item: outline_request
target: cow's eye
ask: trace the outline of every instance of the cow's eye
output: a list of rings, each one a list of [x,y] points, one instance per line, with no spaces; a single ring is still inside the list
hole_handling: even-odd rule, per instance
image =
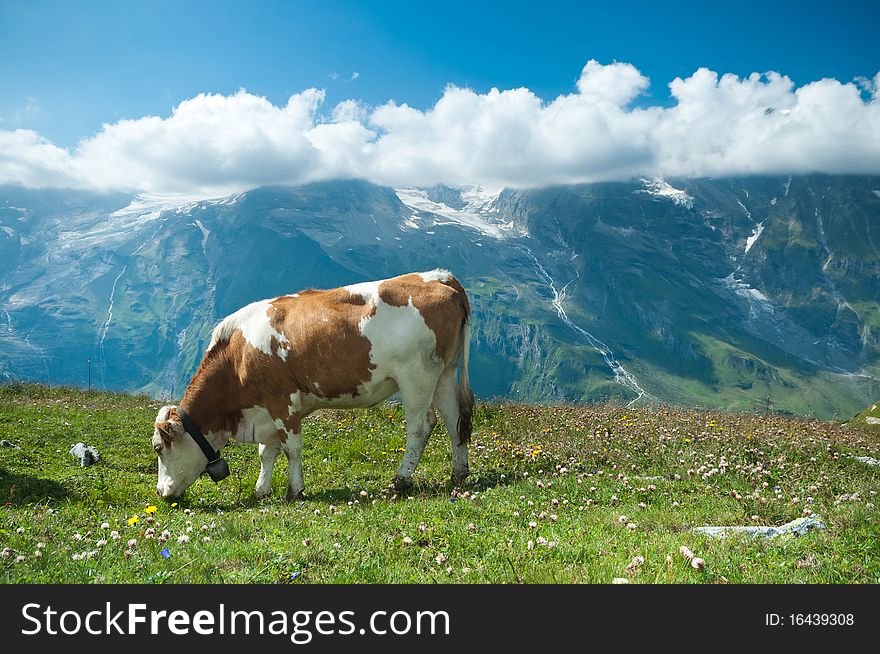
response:
[[[157,444],[153,446],[154,451],[158,454],[161,454],[163,448],[161,444]]]

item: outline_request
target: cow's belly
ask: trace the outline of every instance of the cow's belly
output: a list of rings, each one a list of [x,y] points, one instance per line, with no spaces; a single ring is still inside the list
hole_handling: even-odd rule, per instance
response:
[[[303,403],[304,407],[309,411],[324,408],[363,408],[370,407],[386,399],[398,390],[397,383],[391,378],[378,382],[371,382],[362,386],[356,396],[346,395],[335,398],[322,398],[318,396],[308,396]]]

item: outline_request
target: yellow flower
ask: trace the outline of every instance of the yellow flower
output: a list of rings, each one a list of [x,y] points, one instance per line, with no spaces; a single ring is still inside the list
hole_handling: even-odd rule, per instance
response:
[[[153,505],[151,505],[147,507],[146,506],[145,513],[150,514],[154,513],[157,511],[157,507]]]
[[[178,506],[178,503],[177,502],[173,502],[171,505],[172,509],[173,508]]]
[[[139,521],[139,520],[138,516],[132,516],[126,521],[129,526],[133,525]]]

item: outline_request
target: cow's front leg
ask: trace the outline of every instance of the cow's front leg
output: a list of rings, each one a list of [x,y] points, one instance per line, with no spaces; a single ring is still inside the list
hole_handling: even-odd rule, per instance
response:
[[[259,452],[261,467],[260,473],[255,488],[254,494],[257,499],[261,499],[267,497],[271,492],[271,486],[274,464],[281,447],[281,442],[278,440],[273,440],[267,443],[260,443],[259,448]]]
[[[287,456],[289,464],[289,482],[288,487],[287,500],[292,502],[303,497],[304,487],[304,480],[302,466],[302,433],[290,433],[288,432],[282,446]]]

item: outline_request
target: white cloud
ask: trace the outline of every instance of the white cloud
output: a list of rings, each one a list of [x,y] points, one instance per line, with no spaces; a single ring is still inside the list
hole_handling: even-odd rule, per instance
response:
[[[31,130],[0,131],[0,183],[175,193],[226,193],[267,184],[294,184],[341,177],[358,177],[393,186],[427,185],[440,182],[519,186],[621,179],[639,176],[716,176],[765,173],[880,173],[880,75],[848,84],[826,78],[797,88],[789,78],[773,72],[741,78],[700,69],[686,79],[677,78],[668,85],[674,101],[671,106],[633,106],[633,101],[648,89],[649,80],[630,64],[587,62],[573,92],[546,102],[526,88],[481,93],[449,85],[437,103],[425,111],[392,102],[374,108],[352,99],[325,109],[323,92],[312,88],[293,95],[283,107],[243,91],[230,95],[201,94],[179,104],[167,118],[152,116],[109,124],[71,150],[57,147]]]

